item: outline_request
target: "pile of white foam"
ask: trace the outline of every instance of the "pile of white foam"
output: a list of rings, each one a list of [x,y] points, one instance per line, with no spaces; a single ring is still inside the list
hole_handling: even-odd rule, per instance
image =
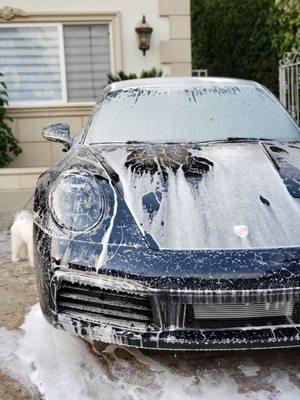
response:
[[[265,378],[265,384],[274,387],[273,391],[263,389],[257,390],[240,391],[240,383],[236,381],[233,372],[215,369],[197,369],[195,373],[182,373],[159,362],[135,349],[129,351],[131,359],[120,358],[115,352],[116,346],[108,346],[106,351],[97,356],[91,350],[90,346],[80,339],[53,328],[43,318],[39,306],[35,305],[27,316],[21,332],[9,331],[4,328],[0,328],[0,368],[4,370],[30,388],[33,383],[47,400],[69,399],[76,400],[99,400],[103,399],[118,400],[229,400],[300,400],[300,388],[290,381],[289,376],[286,372],[274,368],[270,374]],[[241,364],[240,368],[245,377],[254,376],[259,372],[260,366]],[[182,361],[183,357],[178,357],[178,364]]]

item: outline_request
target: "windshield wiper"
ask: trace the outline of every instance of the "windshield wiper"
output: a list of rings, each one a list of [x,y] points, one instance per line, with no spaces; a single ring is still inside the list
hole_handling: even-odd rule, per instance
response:
[[[131,140],[133,141],[112,141],[102,142],[104,141],[98,142],[93,142],[88,144],[93,145],[101,145],[105,144],[112,145],[116,145],[133,144],[147,144],[151,142],[145,141],[137,141]]]
[[[266,141],[270,141],[275,139],[264,138],[260,137],[259,138],[255,137],[228,137],[223,140],[227,142],[228,142],[251,141],[261,141],[259,140]]]
[[[129,140],[124,143],[129,144],[146,144],[151,142],[148,141],[141,141],[133,140]]]
[[[105,144],[114,145],[131,145],[138,144],[169,145],[186,144],[190,144],[197,145],[195,144],[215,143],[224,142],[222,143],[231,142],[240,142],[263,141],[278,141],[278,139],[265,138],[259,137],[260,138],[254,137],[226,137],[222,139],[214,139],[202,141],[201,140],[191,141],[175,141],[177,142],[167,141],[163,142],[143,141],[134,140],[122,141],[100,142],[90,143],[90,145],[101,145]]]

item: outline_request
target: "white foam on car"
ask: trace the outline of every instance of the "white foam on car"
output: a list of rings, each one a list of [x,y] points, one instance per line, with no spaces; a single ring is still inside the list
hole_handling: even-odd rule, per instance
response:
[[[110,224],[102,239],[102,250],[100,256],[98,260],[96,269],[98,270],[103,267],[106,263],[108,259],[108,247],[111,234],[114,224],[115,218],[117,211],[117,197],[116,190],[113,186],[111,181],[111,177],[110,179],[110,184],[114,194],[114,205],[113,214],[110,221]]]
[[[259,248],[295,246],[299,245],[300,202],[289,194],[286,187],[262,146],[256,143],[246,144],[227,143],[202,146],[201,150],[189,150],[195,156],[206,158],[215,163],[196,185],[187,180],[181,167],[174,173],[170,167],[165,166],[168,176],[168,185],[165,191],[162,175],[158,172],[152,174],[146,171],[139,175],[124,165],[129,154],[125,147],[103,152],[104,158],[118,174],[123,188],[125,200],[131,212],[142,231],[149,233],[162,249],[220,249],[252,247]],[[143,206],[142,200],[143,196],[158,191],[162,194],[159,210],[151,216]],[[250,235],[247,240],[234,234],[234,226],[247,226]],[[259,196],[266,198],[271,205],[263,204]]]
[[[284,151],[279,153],[280,157],[281,158],[292,165],[299,169],[300,169],[300,159],[299,155],[300,143],[298,142],[296,143],[292,144],[281,144],[283,143],[278,144],[278,147]]]

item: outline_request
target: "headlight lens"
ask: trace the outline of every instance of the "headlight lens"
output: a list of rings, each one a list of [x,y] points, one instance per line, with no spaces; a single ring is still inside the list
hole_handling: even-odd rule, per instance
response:
[[[105,208],[105,194],[99,183],[93,175],[85,171],[69,171],[60,177],[56,185],[50,195],[50,207],[53,217],[60,226],[71,231],[81,232],[90,229],[98,223],[103,216]]]

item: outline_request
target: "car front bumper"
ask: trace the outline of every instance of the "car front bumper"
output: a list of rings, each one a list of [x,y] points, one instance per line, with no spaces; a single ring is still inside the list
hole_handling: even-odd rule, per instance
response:
[[[293,288],[282,290],[247,291],[243,293],[230,291],[230,293],[215,293],[206,291],[178,292],[154,289],[149,288],[136,281],[91,273],[60,268],[55,271],[51,280],[50,291],[51,295],[50,310],[43,310],[45,316],[50,323],[57,328],[90,340],[151,349],[178,350],[221,350],[275,348],[300,346],[300,324],[298,312],[295,318],[287,323],[274,324],[270,325],[265,324],[252,326],[248,324],[243,326],[194,328],[187,325],[184,309],[194,304],[205,304],[209,302],[222,303],[222,298],[228,302],[229,297],[232,303],[238,301],[250,302],[259,297],[260,301],[264,298],[268,301],[288,301],[293,298],[293,304],[298,304],[299,288]],[[149,299],[149,310],[151,307],[151,318],[145,322],[142,317],[145,304],[145,299]],[[124,314],[124,299],[131,296],[134,300],[132,308]],[[114,305],[105,310],[95,311],[95,306],[107,303],[107,298]],[[104,291],[108,297],[101,297],[96,290]],[[98,302],[88,300],[94,295]],[[111,297],[112,295],[121,297]]]
[[[300,347],[300,324],[274,327],[244,328],[240,328],[224,330],[166,330],[158,332],[143,332],[126,330],[116,327],[103,324],[97,325],[83,321],[75,317],[68,316],[63,314],[58,316],[57,322],[53,324],[56,328],[65,330],[66,332],[77,335],[85,339],[102,342],[148,349],[165,350],[191,350],[195,351],[240,350],[294,347]]]

